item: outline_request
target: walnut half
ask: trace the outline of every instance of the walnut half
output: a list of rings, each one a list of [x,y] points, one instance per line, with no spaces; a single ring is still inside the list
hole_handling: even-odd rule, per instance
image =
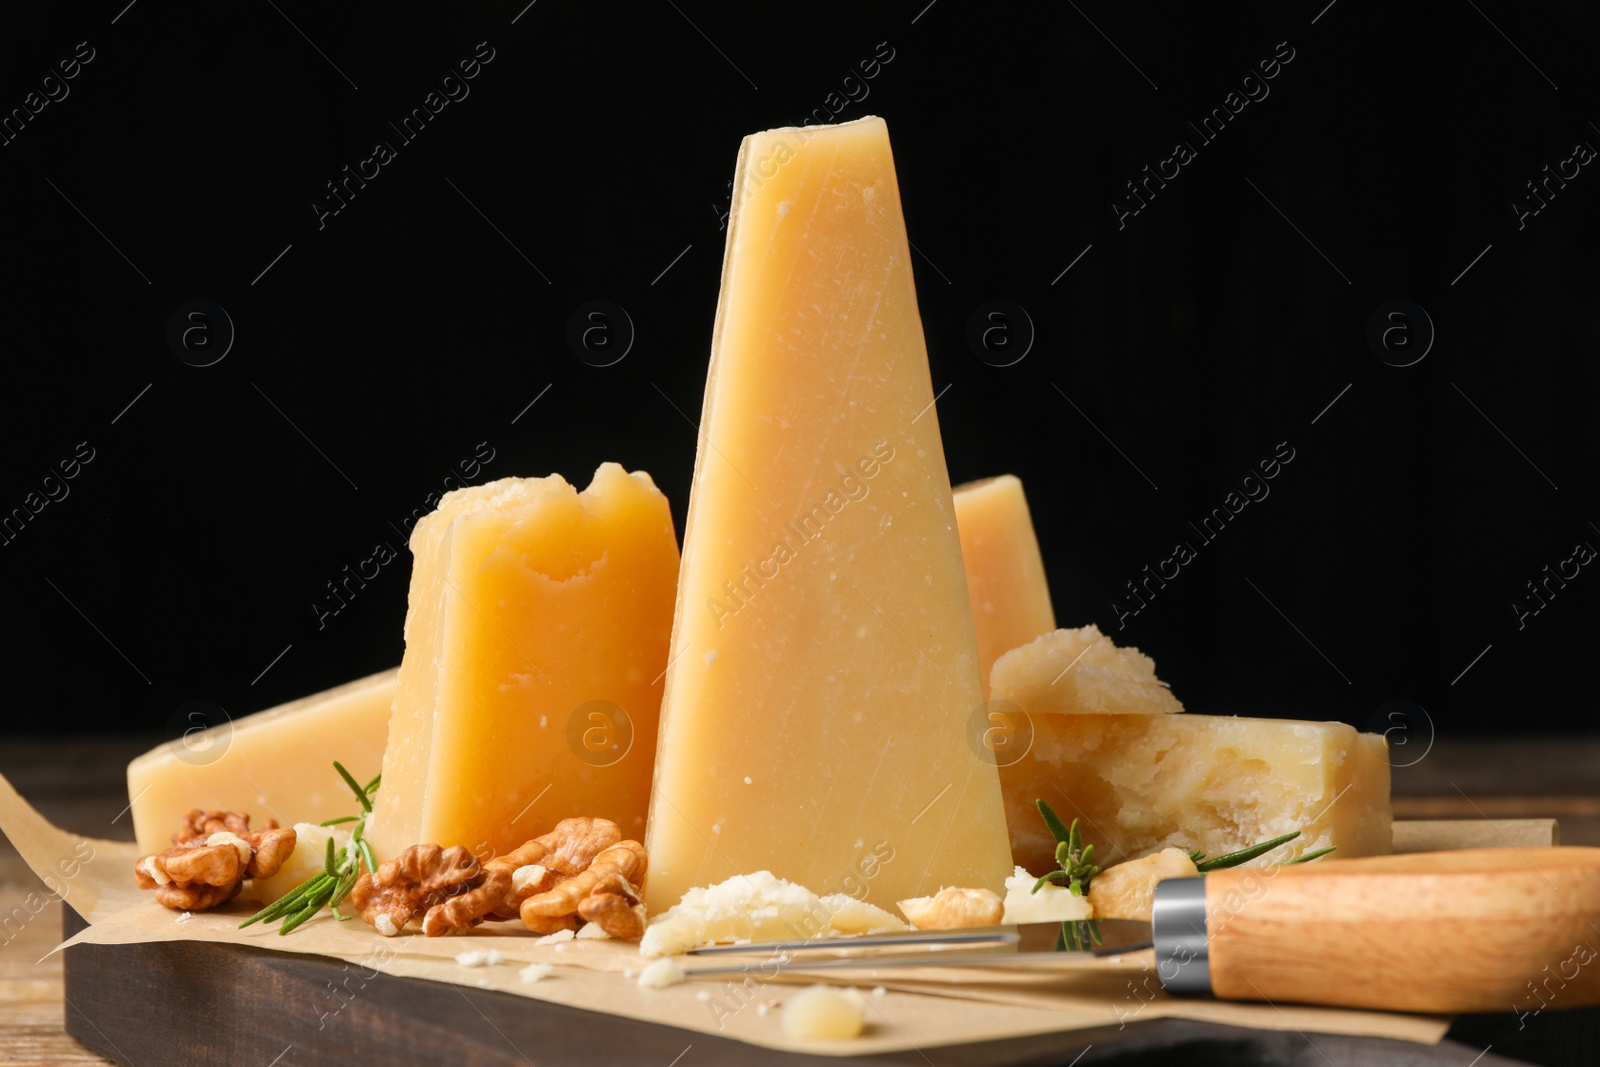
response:
[[[261,830],[250,830],[248,814],[237,812],[208,812],[197,809],[189,813],[182,828],[172,838],[176,847],[139,858],[133,871],[139,888],[155,891],[157,901],[171,910],[205,911],[233,900],[247,878],[266,878],[277,872],[294,850],[297,835],[293,829],[279,828],[274,820],[268,819]]]
[[[350,892],[350,900],[363,919],[385,936],[397,936],[412,919],[422,919],[423,931],[428,937],[439,936],[479,923],[503,903],[511,887],[511,877],[503,871],[486,869],[465,847],[455,846],[445,849],[433,844],[412,845],[374,871],[361,875]]]

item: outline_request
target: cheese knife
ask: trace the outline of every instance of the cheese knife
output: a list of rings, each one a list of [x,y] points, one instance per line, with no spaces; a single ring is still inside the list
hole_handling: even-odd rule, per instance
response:
[[[693,951],[692,956],[716,962],[686,970],[688,978],[754,973],[769,979],[785,968],[802,973],[844,969],[885,971],[924,966],[1036,967],[1154,948],[1155,972],[1168,993],[1425,1013],[1534,1010],[1600,1004],[1600,848],[1557,847],[1445,851],[1216,871],[1202,877],[1168,880],[1156,886],[1151,921],[1098,919],[1100,942],[1089,952],[1065,950],[1073,942],[1058,923],[717,946]],[[718,957],[746,957],[726,965]]]

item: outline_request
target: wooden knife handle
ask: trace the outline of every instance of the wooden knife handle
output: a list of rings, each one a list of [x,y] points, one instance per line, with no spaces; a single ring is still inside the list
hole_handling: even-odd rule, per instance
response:
[[[1484,1011],[1526,1013],[1600,1003],[1600,847],[1532,847],[1422,853],[1215,872],[1204,877],[1206,943],[1211,991],[1218,997],[1429,1013]]]

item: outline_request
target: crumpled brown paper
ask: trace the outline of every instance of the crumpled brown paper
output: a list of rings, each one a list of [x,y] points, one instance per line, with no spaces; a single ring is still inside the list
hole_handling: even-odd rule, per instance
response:
[[[1235,1026],[1372,1036],[1434,1044],[1449,1027],[1445,1018],[1326,1008],[1238,1003],[1171,997],[1161,991],[1149,950],[1090,961],[1064,961],[1047,969],[939,967],[807,973],[796,963],[782,969],[775,979],[737,985],[724,979],[693,981],[663,990],[643,990],[623,972],[648,964],[631,941],[581,940],[541,944],[517,923],[488,923],[468,933],[438,939],[410,934],[385,939],[358,919],[342,922],[325,913],[285,937],[265,926],[237,927],[258,905],[244,896],[222,910],[183,916],[160,906],[133,885],[134,844],[74,836],[51,825],[0,776],[0,828],[47,887],[92,924],[55,950],[79,943],[110,945],[179,940],[202,940],[341,959],[364,969],[502,992],[746,1041],[754,1045],[833,1055],[864,1055],[1177,1017]],[[820,981],[885,992],[868,996],[867,1030],[853,1042],[795,1042],[783,1036],[779,1012],[761,1012],[760,1003],[776,1006],[796,984]],[[1503,824],[1520,847],[1553,843],[1553,822],[1522,820]],[[455,961],[459,953],[493,948],[504,956],[496,965],[469,967]],[[1434,822],[1417,838],[1437,848],[1451,847],[1451,825]],[[521,968],[534,963],[556,964],[551,974],[534,984],[520,980]],[[1479,828],[1462,823],[1467,836]]]

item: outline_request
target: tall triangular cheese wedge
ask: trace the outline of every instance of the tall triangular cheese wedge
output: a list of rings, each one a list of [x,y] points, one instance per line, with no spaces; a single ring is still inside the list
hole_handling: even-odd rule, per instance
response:
[[[1000,889],[1012,866],[996,768],[967,739],[982,702],[974,629],[886,123],[869,118],[837,126],[774,130],[747,137],[741,147],[688,517],[648,829],[650,911],[673,906],[687,889],[763,869],[824,894],[844,892],[883,905],[953,885]]]

